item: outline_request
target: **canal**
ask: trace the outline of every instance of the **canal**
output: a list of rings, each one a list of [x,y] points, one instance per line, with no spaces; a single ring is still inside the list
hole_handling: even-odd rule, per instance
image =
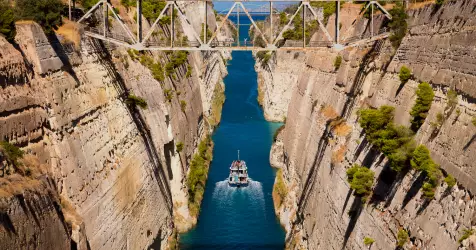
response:
[[[263,112],[257,101],[257,75],[254,69],[254,59],[251,52],[233,52],[228,68],[229,74],[224,80],[226,100],[222,113],[222,120],[212,137],[215,144],[213,161],[211,165],[200,214],[197,226],[187,233],[180,235],[180,249],[283,249],[285,233],[275,215],[272,198],[272,189],[275,177],[275,172],[269,165],[269,154],[274,132],[282,124],[267,122],[264,118]],[[237,159],[237,150],[240,150],[240,159],[245,160],[248,166],[249,175],[252,180],[249,186],[243,188],[229,187],[226,181],[232,161]],[[248,39],[248,26],[240,26],[240,40]],[[249,25],[249,20],[242,16],[240,22]],[[235,22],[236,16],[230,19]]]

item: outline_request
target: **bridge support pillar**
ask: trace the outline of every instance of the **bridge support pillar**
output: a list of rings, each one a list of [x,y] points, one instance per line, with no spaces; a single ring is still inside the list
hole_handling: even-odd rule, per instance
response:
[[[340,0],[339,0],[335,2],[336,4],[336,10],[335,27],[335,43],[338,44],[339,44],[340,40],[339,36],[340,36],[340,17]]]
[[[142,42],[142,0],[137,0],[137,20],[137,42],[140,43]]]

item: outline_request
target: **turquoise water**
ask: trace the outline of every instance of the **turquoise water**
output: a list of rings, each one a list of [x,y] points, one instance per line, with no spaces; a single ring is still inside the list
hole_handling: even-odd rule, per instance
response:
[[[229,74],[224,80],[226,88],[225,92],[226,100],[223,109],[222,120],[213,137],[215,144],[213,161],[210,168],[200,215],[197,226],[188,233],[180,235],[180,249],[283,249],[285,233],[275,215],[272,198],[272,188],[276,172],[269,165],[269,155],[274,131],[282,124],[266,122],[264,118],[263,112],[257,102],[257,77],[254,67],[254,61],[251,52],[233,52],[228,68]],[[240,159],[246,161],[252,181],[248,187],[229,187],[226,180],[231,162],[237,158],[237,150],[240,150]],[[241,38],[245,38],[247,29],[242,27]]]

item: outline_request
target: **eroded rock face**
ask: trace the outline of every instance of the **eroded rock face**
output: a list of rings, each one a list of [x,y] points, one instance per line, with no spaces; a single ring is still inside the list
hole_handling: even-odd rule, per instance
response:
[[[164,249],[167,245],[167,239],[176,227],[185,230],[193,225],[193,219],[188,213],[185,179],[190,161],[200,140],[212,130],[204,120],[209,114],[214,90],[227,72],[221,54],[213,53],[206,55],[195,53],[188,55],[193,75],[186,77],[187,65],[176,69],[176,81],[169,78],[160,83],[154,79],[150,71],[137,60],[130,57],[125,49],[119,48],[114,49],[97,40],[83,37],[81,41],[81,49],[69,54],[58,56],[57,49],[68,44],[50,44],[39,26],[33,23],[20,23],[18,27],[16,40],[20,50],[7,43],[0,43],[8,53],[21,57],[15,61],[0,55],[0,68],[13,70],[7,74],[0,73],[0,79],[28,79],[23,81],[2,83],[0,91],[0,137],[25,145],[25,150],[37,155],[40,160],[51,167],[51,175],[59,193],[68,200],[84,223],[81,230],[73,229],[69,235],[58,237],[57,245],[40,244],[35,249],[69,249],[71,238],[81,250],[88,246],[92,249],[145,249],[155,241]],[[144,110],[126,104],[125,99],[130,92],[147,100],[148,107]],[[11,238],[5,234],[0,239],[7,249],[15,249],[21,239]],[[181,214],[186,225],[174,225],[174,215]],[[175,147],[179,141],[185,145],[182,153],[177,153]],[[169,102],[163,95],[168,88],[174,94]],[[51,230],[57,230],[55,222],[61,219],[51,219]],[[29,226],[29,221],[25,226],[35,234],[38,228]],[[152,57],[158,60],[161,55],[153,52]],[[84,232],[85,237],[80,237],[78,232]],[[14,207],[16,203],[8,202],[9,206]],[[201,67],[210,64],[210,69]],[[12,223],[21,223],[24,218]],[[181,101],[187,104],[184,108]]]
[[[430,5],[421,9],[409,11],[411,30],[394,56],[389,41],[382,41],[375,44],[342,52],[343,62],[338,71],[332,70],[332,60],[337,55],[331,51],[310,52],[306,54],[306,69],[299,76],[288,107],[284,140],[284,158],[282,170],[289,194],[277,212],[287,229],[288,246],[292,248],[323,249],[367,249],[363,242],[364,237],[372,237],[375,241],[371,249],[395,249],[398,230],[404,228],[409,231],[411,240],[405,244],[404,249],[458,249],[463,229],[470,228],[475,209],[474,166],[476,145],[473,141],[476,128],[471,122],[476,113],[472,80],[476,71],[474,57],[475,44],[470,42],[475,26],[476,0],[450,2],[437,11]],[[435,91],[435,97],[428,117],[416,136],[417,142],[426,145],[430,150],[433,158],[443,170],[455,176],[459,185],[449,189],[443,181],[438,188],[434,200],[426,202],[421,193],[422,176],[412,170],[403,177],[391,172],[384,156],[373,149],[365,139],[358,122],[357,109],[390,105],[395,107],[395,123],[408,125],[410,120],[409,112],[415,102],[415,91],[420,81],[430,81]],[[375,173],[376,178],[372,198],[366,204],[351,194],[345,171],[355,163],[370,167]],[[401,87],[398,73],[401,65],[406,65],[414,71],[414,78]],[[448,109],[446,95],[449,86],[457,89],[459,101],[454,109]],[[445,121],[438,131],[431,125],[439,111],[445,115]],[[340,116],[346,121],[337,128],[329,125]]]

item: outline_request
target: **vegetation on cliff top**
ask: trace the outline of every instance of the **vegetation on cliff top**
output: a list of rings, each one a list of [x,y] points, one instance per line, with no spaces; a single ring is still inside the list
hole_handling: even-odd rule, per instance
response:
[[[210,163],[212,160],[213,142],[209,135],[200,142],[198,147],[198,151],[193,157],[190,164],[190,168],[189,173],[187,179],[187,184],[189,197],[189,201],[188,205],[190,212],[192,216],[197,216],[200,210],[201,201],[202,201]]]
[[[38,23],[44,30],[46,34],[53,34],[53,31],[58,29],[58,27],[62,25],[62,20],[61,13],[64,9],[64,4],[59,0],[37,0],[33,1],[29,0],[16,0],[15,8],[16,20],[32,20]]]
[[[6,40],[10,42],[11,43],[13,42],[16,34],[15,24],[14,13],[13,9],[6,0],[0,0],[0,34],[4,36],[5,36]]]
[[[394,48],[398,48],[406,34],[408,27],[407,21],[405,20],[409,17],[408,16],[405,11],[405,9],[402,3],[400,2],[396,2],[395,6],[388,12],[392,15],[392,19],[388,24],[390,28],[392,31],[392,33],[389,39],[390,39]]]

